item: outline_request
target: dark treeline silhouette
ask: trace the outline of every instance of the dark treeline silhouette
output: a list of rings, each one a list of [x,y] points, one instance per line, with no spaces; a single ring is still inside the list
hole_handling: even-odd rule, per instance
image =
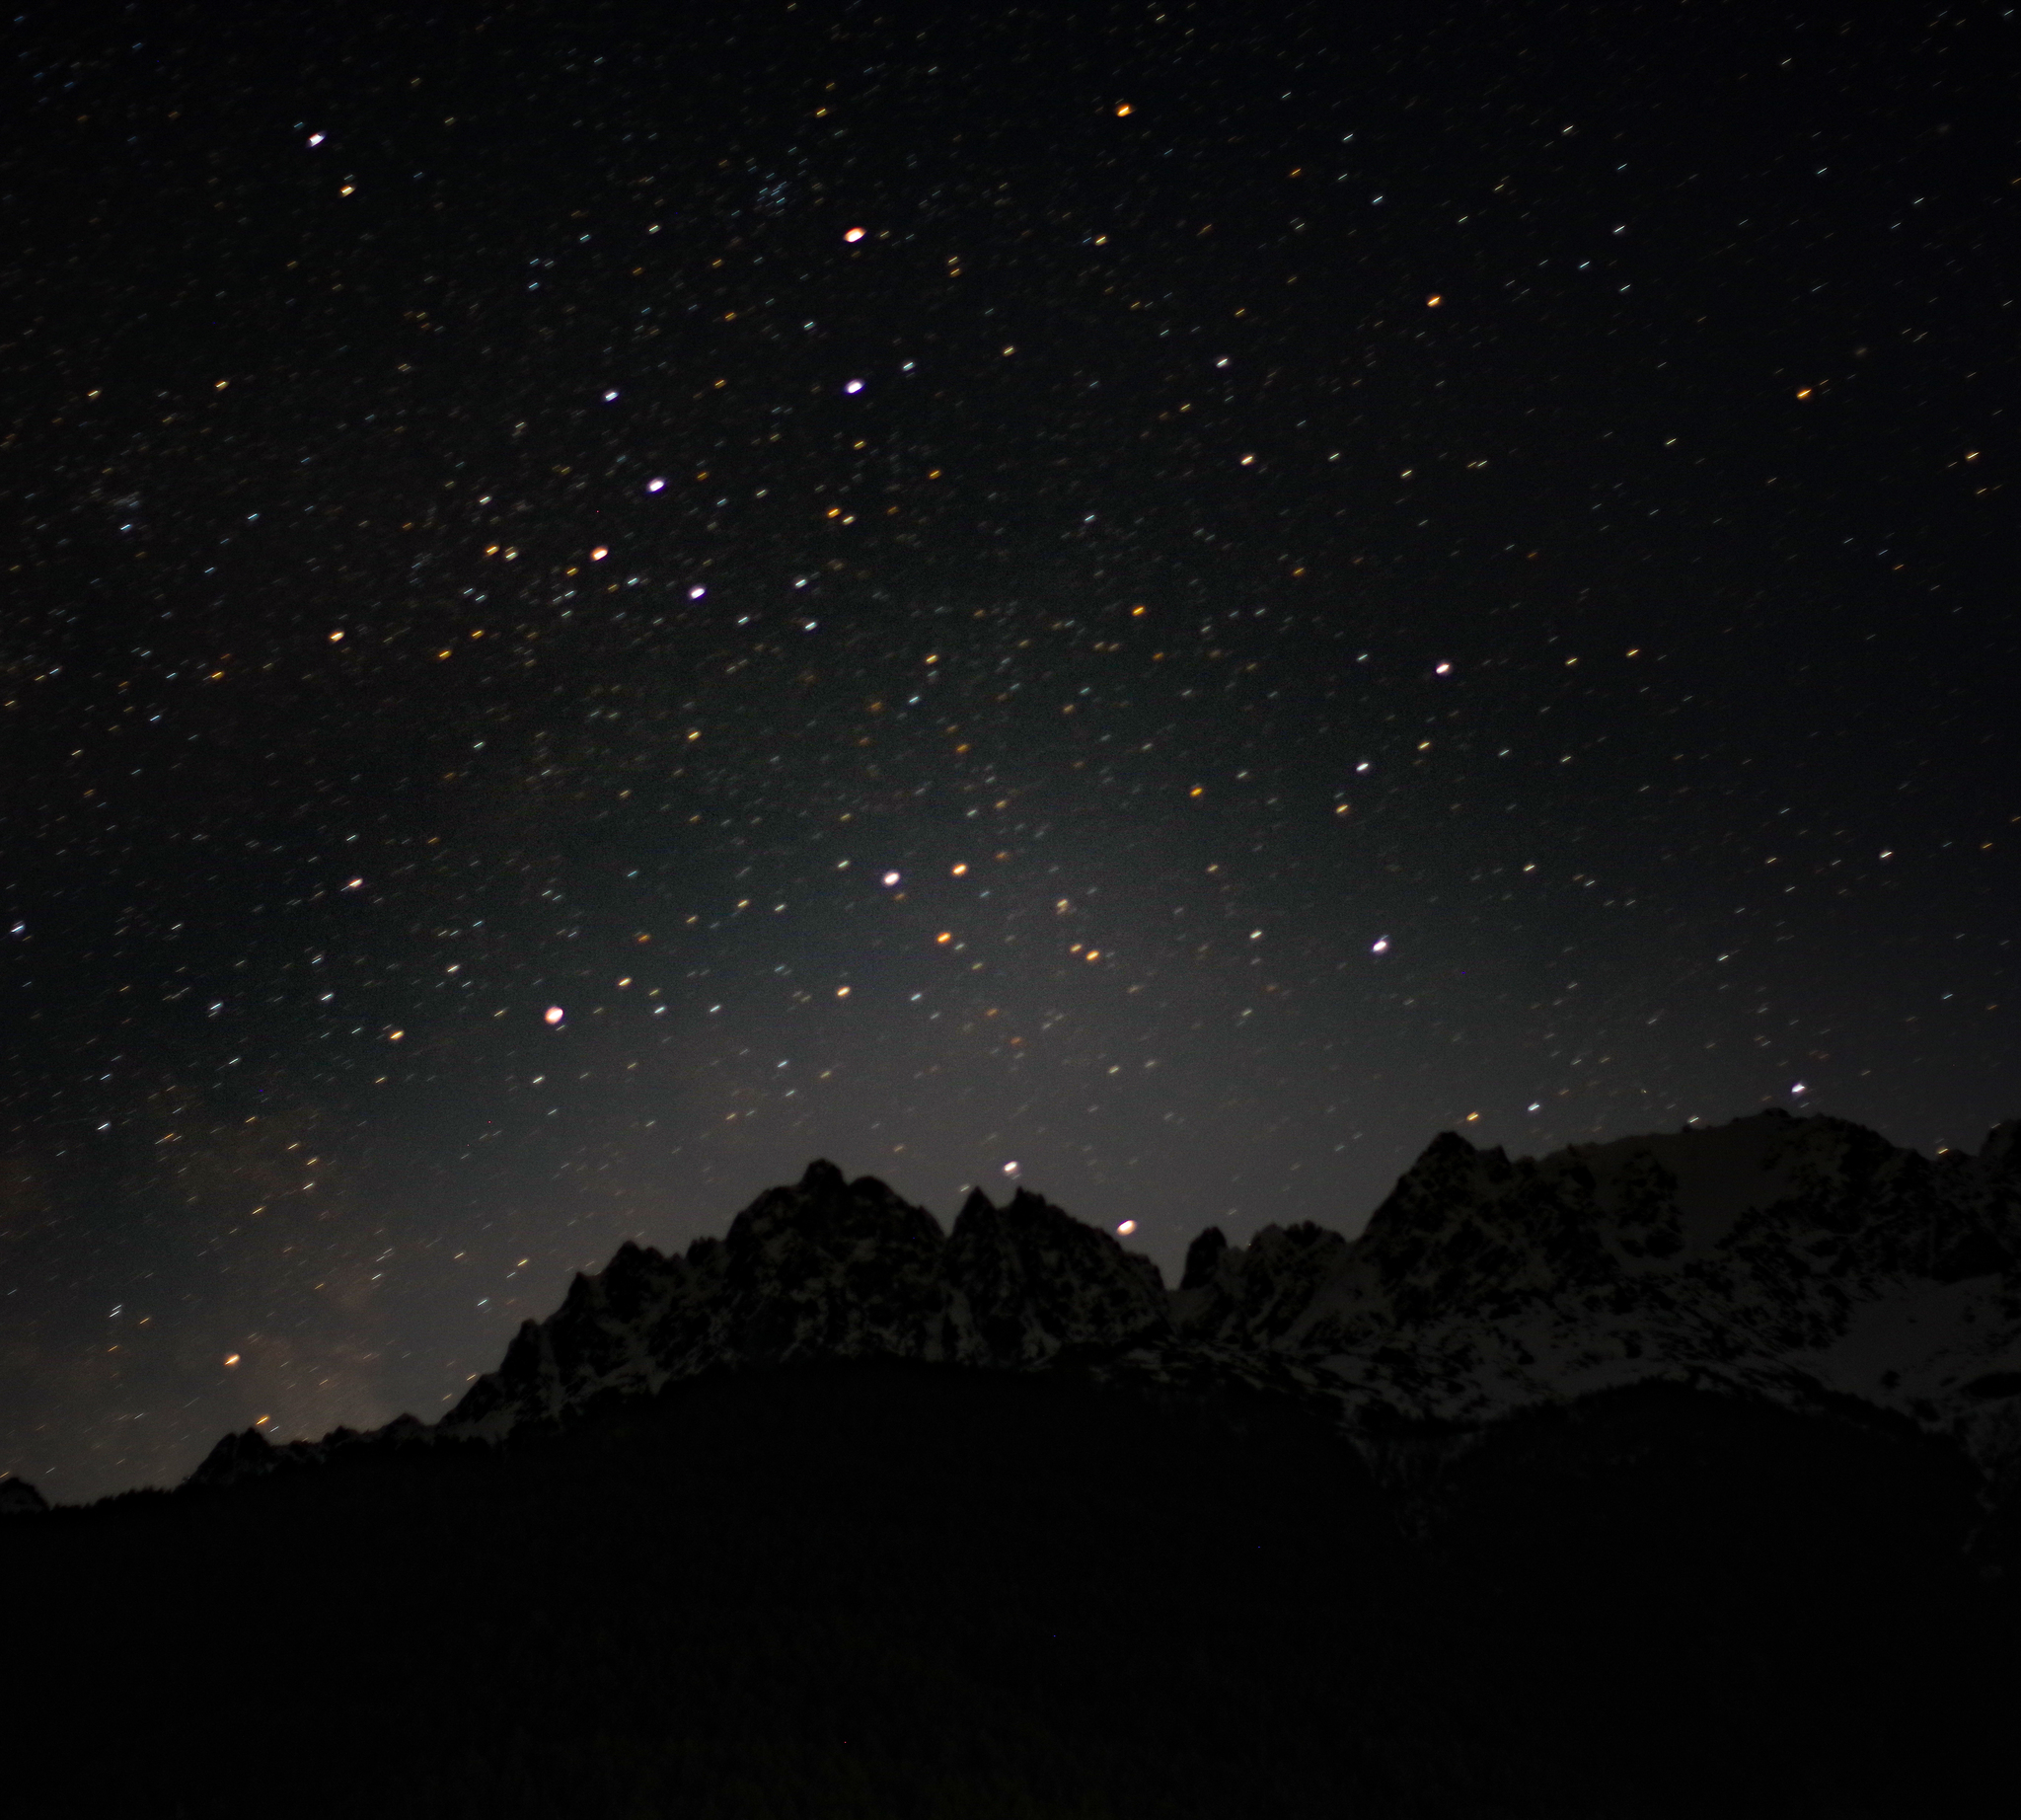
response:
[[[860,1362],[718,1376],[586,1408],[565,1427],[488,1444],[379,1443],[240,1485],[144,1493],[0,1523],[14,1784],[54,1772],[65,1813],[721,1820],[1227,1820],[1231,1816],[1879,1816],[1962,1812],[2003,1754],[2013,1710],[2013,1599],[1991,1567],[1975,1475],[1946,1449],[1869,1414],[1810,1416],[1657,1384],[1504,1422],[1470,1450],[1434,1431],[1396,1435],[1379,1485],[1360,1456],[1308,1410],[1249,1392],[1187,1401],[1082,1380]]]

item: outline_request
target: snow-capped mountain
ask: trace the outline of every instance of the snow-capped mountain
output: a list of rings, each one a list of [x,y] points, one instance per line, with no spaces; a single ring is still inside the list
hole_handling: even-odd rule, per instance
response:
[[[1513,1161],[1445,1133],[1428,1148],[1352,1243],[1313,1225],[1267,1230],[1240,1251],[1197,1241],[1173,1313],[1185,1338],[1295,1354],[1338,1379],[1352,1407],[1381,1403],[1406,1414],[1460,1422],[1658,1376],[1721,1383],[1795,1402],[1847,1394],[1952,1434],[1984,1461],[2021,1453],[2021,1120],[1998,1126],[1979,1155],[1920,1156],[1846,1121],[1767,1112],[1708,1130],[1627,1139]]]
[[[1656,1377],[1726,1386],[1801,1405],[1848,1395],[1953,1436],[1985,1465],[2021,1460],[2021,1120],[1998,1126],[1979,1155],[1920,1156],[1846,1121],[1767,1112],[1712,1129],[1619,1140],[1515,1161],[1447,1132],[1434,1140],[1354,1241],[1314,1224],[1268,1228],[1239,1249],[1211,1229],[1193,1243],[1180,1288],[1167,1291],[1153,1262],[1022,1189],[1004,1208],[973,1192],[949,1232],[881,1182],[815,1162],[796,1185],[767,1191],[715,1238],[671,1257],[628,1242],[598,1276],[577,1276],[554,1317],[524,1325],[503,1358],[432,1431],[406,1417],[379,1438],[498,1438],[524,1423],[552,1420],[605,1393],[644,1392],[715,1369],[880,1356],[1008,1370],[1043,1370],[1072,1358],[1100,1373],[1187,1386],[1233,1379],[1328,1400],[1350,1431],[1371,1440],[1402,1418],[1473,1425],[1518,1409]],[[276,1450],[250,1432],[221,1442],[197,1477],[227,1480],[354,1437]]]

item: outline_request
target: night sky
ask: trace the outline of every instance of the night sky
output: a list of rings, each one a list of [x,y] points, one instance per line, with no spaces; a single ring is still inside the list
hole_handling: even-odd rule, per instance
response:
[[[7,26],[0,355],[7,570],[0,660],[0,1460],[63,1499],[178,1478],[229,1427],[292,1434],[438,1412],[627,1235],[679,1246],[823,1154],[951,1217],[963,1186],[1026,1184],[1176,1265],[1191,1235],[1308,1217],[1352,1232],[1437,1129],[1525,1152],[1783,1105],[1848,1115],[1914,1145],[1969,1144],[2021,1105],[2014,446],[2017,21],[1997,8],[1083,5],[993,9],[759,4],[367,9],[204,4],[31,8]]]

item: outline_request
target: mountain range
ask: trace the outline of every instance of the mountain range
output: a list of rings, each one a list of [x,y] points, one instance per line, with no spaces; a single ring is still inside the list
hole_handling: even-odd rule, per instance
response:
[[[194,1477],[218,1484],[375,1440],[499,1439],[621,1395],[647,1394],[704,1374],[822,1361],[885,1359],[1024,1373],[1072,1368],[1100,1378],[1205,1391],[1226,1383],[1275,1390],[1321,1407],[1379,1468],[1398,1433],[1480,1433],[1497,1418],[1653,1380],[1757,1397],[1798,1411],[1855,1403],[1953,1443],[1997,1482],[2021,1462],[2021,1120],[1996,1126],[1979,1152],[1922,1156],[1846,1120],[1767,1111],[1721,1126],[1574,1146],[1538,1159],[1513,1159],[1449,1132],[1434,1139],[1353,1240],[1316,1223],[1267,1228],[1238,1248],[1210,1227],[1190,1245],[1181,1284],[1167,1288],[1153,1261],[1022,1188],[1003,1207],[972,1191],[949,1231],[872,1176],[850,1179],[825,1160],[754,1201],[727,1228],[672,1256],[628,1241],[598,1275],[577,1275],[554,1316],[522,1327],[503,1357],[433,1429],[406,1416],[382,1430],[276,1446],[253,1429],[221,1440]]]
[[[65,1812],[460,1820],[1699,1820],[1708,1813],[1858,1820],[1982,1811],[2010,1775],[2021,1559],[2015,1418],[2021,1406],[2021,1162],[2012,1123],[1972,1154],[1916,1155],[1847,1122],[1768,1115],[1519,1160],[1437,1138],[1354,1239],[1311,1223],[1193,1241],[1177,1287],[1118,1240],[1030,1194],[969,1197],[949,1231],[880,1182],[817,1163],[677,1256],[628,1243],[442,1417],[275,1445],[254,1430],[224,1438],[183,1486],[51,1509],[23,1481],[1,1480],[0,1583],[16,1674],[0,1715],[13,1786],[60,1789]]]

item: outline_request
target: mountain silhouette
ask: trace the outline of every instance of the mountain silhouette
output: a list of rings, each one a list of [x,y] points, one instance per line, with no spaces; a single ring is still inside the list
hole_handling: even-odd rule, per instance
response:
[[[1841,1120],[1764,1116],[1518,1160],[1440,1136],[1353,1240],[1313,1224],[1193,1241],[1180,1282],[1036,1195],[970,1196],[949,1230],[879,1182],[819,1162],[676,1256],[628,1243],[439,1420],[276,1444],[254,1431],[224,1438],[184,1486],[68,1509],[0,1501],[21,1778],[59,1770],[75,1810],[182,1814],[1159,1816],[1875,1815],[1969,1810],[2003,1760],[2015,1693],[2016,1416],[2021,1407],[2021,1126],[2001,1125],[1976,1155],[1917,1156]]]
[[[1168,1291],[1152,1261],[1021,1187],[1003,1208],[972,1191],[949,1232],[881,1182],[815,1161],[796,1184],[767,1190],[716,1237],[670,1256],[628,1241],[599,1275],[578,1275],[553,1318],[524,1324],[496,1370],[480,1378],[431,1435],[495,1440],[614,1394],[646,1393],[714,1371],[876,1358],[1028,1372],[1074,1363],[1109,1380],[1272,1388],[1314,1401],[1372,1457],[1398,1422],[1468,1425],[1652,1380],[1745,1393],[1799,1410],[1848,1397],[1955,1443],[1987,1472],[2008,1472],[2021,1445],[2021,1120],[1996,1127],[1980,1152],[1926,1158],[1846,1121],[1765,1112],[1716,1128],[1619,1140],[1515,1161],[1447,1132],[1430,1144],[1354,1241],[1314,1224],[1267,1228],[1239,1249],[1211,1229],[1192,1243],[1180,1288]],[[417,1430],[406,1417],[388,1430],[275,1447],[254,1430],[221,1441],[196,1476],[213,1483]]]

